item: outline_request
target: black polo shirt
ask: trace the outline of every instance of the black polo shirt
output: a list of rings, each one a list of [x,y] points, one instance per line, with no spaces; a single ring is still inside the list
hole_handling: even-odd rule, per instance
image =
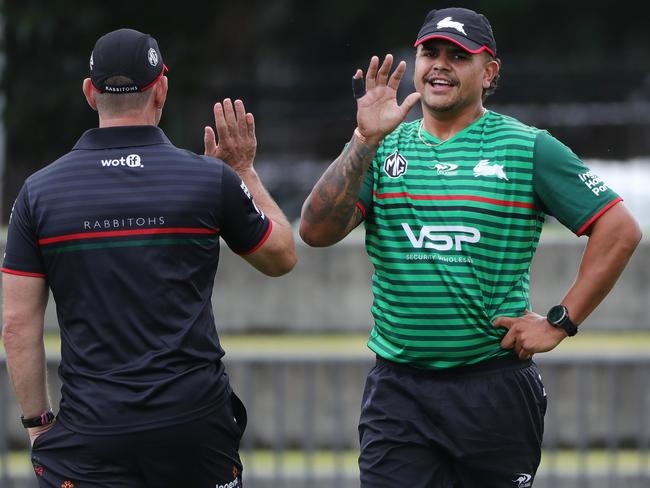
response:
[[[221,360],[224,354],[216,332],[211,297],[218,262],[220,237],[238,254],[253,252],[270,235],[271,223],[256,207],[240,177],[223,162],[174,147],[160,129],[151,125],[92,129],[84,133],[71,152],[29,177],[15,202],[10,221],[3,270],[7,273],[46,278],[55,299],[62,342],[62,359],[59,372],[63,384],[59,420],[70,430],[89,434],[126,432],[164,426],[206,415],[224,399],[228,383]]]

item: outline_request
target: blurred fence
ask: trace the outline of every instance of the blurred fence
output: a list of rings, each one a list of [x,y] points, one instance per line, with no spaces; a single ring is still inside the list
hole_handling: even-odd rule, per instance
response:
[[[361,396],[366,375],[373,362],[370,356],[323,356],[306,354],[290,357],[256,354],[228,356],[227,367],[232,383],[248,408],[249,422],[242,444],[242,455],[245,463],[244,478],[246,488],[344,488],[358,486],[356,459],[358,453],[357,424]],[[650,355],[566,357],[551,354],[538,356],[538,361],[549,398],[542,465],[534,487],[563,488],[638,488],[650,486]],[[4,366],[0,375],[0,487],[5,488],[34,488],[36,484],[33,473],[25,468],[21,472],[7,469],[7,449],[26,449],[26,437],[18,421],[19,412],[10,395],[6,372]],[[50,373],[56,369],[56,361],[49,360]]]

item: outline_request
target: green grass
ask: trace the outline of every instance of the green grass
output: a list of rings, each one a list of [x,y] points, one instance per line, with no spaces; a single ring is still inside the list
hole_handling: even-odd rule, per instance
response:
[[[304,355],[314,354],[359,357],[371,357],[371,352],[366,348],[367,334],[261,334],[220,334],[222,345],[229,355],[264,352],[265,356],[270,355],[284,356],[289,354]],[[547,354],[560,355],[645,354],[650,355],[650,332],[614,332],[582,331],[578,336],[565,340],[554,350]],[[57,334],[46,335],[45,342],[48,356],[55,357],[59,354],[60,340]],[[0,357],[4,355],[4,349],[0,343]]]
[[[298,450],[289,450],[278,452],[260,449],[252,451],[242,450],[242,460],[247,471],[262,474],[274,473],[277,469],[292,474],[299,474],[309,469],[316,473],[329,473],[342,471],[353,474],[357,472],[357,459],[358,453],[355,449],[338,452],[323,450],[316,450],[309,454]],[[540,473],[552,471],[557,473],[566,474],[585,472],[591,474],[607,473],[610,467],[615,466],[618,473],[650,473],[650,454],[632,450],[622,450],[613,455],[605,450],[592,450],[582,453],[567,449],[555,451],[543,451]],[[7,456],[8,472],[13,476],[29,474],[32,470],[27,451],[14,451]]]

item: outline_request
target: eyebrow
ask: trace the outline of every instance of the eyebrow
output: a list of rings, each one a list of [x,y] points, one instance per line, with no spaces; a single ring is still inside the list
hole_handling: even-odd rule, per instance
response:
[[[452,43],[446,49],[452,54],[462,54],[471,55],[467,51],[460,47]],[[441,45],[445,45],[439,43],[426,45],[428,44],[424,42],[421,46],[423,51],[441,50]]]

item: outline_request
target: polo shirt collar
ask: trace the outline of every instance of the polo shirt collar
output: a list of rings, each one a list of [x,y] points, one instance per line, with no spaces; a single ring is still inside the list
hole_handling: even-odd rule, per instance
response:
[[[125,147],[130,147],[145,146],[163,144],[172,144],[160,128],[150,125],[139,125],[137,126],[122,126],[90,129],[84,132],[73,148],[73,150],[92,150]]]

